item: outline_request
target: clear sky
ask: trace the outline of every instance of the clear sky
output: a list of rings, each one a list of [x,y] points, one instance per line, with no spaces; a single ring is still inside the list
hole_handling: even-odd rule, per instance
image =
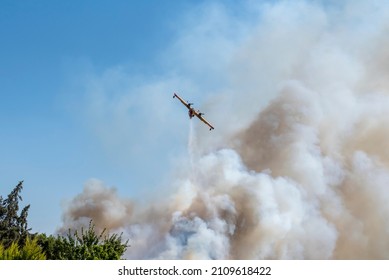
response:
[[[155,120],[156,112],[149,113],[147,102],[151,101],[150,111],[159,107],[151,98],[163,92],[169,99],[174,91],[179,89],[166,85],[156,91],[148,87],[152,80],[164,81],[167,70],[175,72],[171,64],[178,58],[169,57],[178,39],[182,34],[180,29],[190,11],[202,5],[202,1],[161,1],[157,0],[139,1],[16,1],[0,0],[0,11],[0,192],[2,196],[6,196],[20,180],[24,180],[23,204],[31,204],[29,221],[33,231],[52,233],[61,222],[61,205],[81,191],[85,182],[91,178],[102,180],[108,185],[117,187],[119,193],[131,197],[150,192],[163,181],[172,159],[185,149],[186,126],[182,119],[171,125],[185,130],[174,135],[175,128],[153,134],[152,129],[154,120],[160,127],[167,127],[166,119],[168,111],[163,111],[162,125]],[[120,98],[124,93],[127,99],[134,95],[143,94],[141,101],[134,100],[117,115],[101,108],[125,102]],[[161,82],[155,82],[152,86],[157,87]],[[176,85],[182,82],[173,82],[169,85]]]

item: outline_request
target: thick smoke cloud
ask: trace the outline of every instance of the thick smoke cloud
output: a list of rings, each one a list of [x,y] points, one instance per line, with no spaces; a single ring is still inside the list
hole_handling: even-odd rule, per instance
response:
[[[98,227],[125,233],[131,243],[126,258],[187,259],[389,259],[389,147],[389,85],[387,79],[389,72],[389,7],[382,1],[346,1],[336,6],[300,1],[283,1],[257,7],[259,20],[242,29],[244,34],[231,47],[225,72],[226,86],[208,99],[208,110],[216,128],[214,132],[206,134],[191,124],[188,145],[188,160],[178,170],[169,190],[159,189],[155,199],[138,204],[119,197],[116,192],[97,181],[88,182],[82,194],[73,199],[65,211],[63,228],[81,226],[92,217]],[[223,19],[231,22],[237,19],[228,17]]]

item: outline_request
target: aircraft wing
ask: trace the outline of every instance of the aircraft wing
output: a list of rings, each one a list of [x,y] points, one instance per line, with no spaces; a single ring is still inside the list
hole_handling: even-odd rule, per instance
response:
[[[214,128],[206,119],[202,117],[203,114],[199,112],[194,112],[197,117],[203,122],[210,127],[210,130],[213,130]]]
[[[182,98],[175,93],[174,92],[173,98],[178,98],[182,104],[188,108],[190,111],[191,107],[191,105],[193,104],[185,102]]]

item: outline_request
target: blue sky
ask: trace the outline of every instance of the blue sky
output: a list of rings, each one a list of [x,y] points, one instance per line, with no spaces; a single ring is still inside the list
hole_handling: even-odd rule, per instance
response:
[[[179,27],[190,10],[201,5],[202,1],[12,1],[1,0],[0,5],[0,94],[1,98],[0,107],[0,185],[1,195],[6,196],[19,181],[24,179],[23,203],[31,204],[29,219],[33,231],[53,232],[61,220],[62,204],[81,191],[85,182],[91,178],[98,178],[108,185],[117,187],[119,193],[129,197],[147,193],[161,182],[172,158],[186,147],[185,133],[163,135],[166,139],[160,139],[165,150],[158,152],[156,143],[152,143],[151,154],[139,156],[133,148],[124,160],[119,157],[125,144],[123,139],[117,150],[110,148],[101,134],[106,134],[112,118],[103,119],[105,128],[99,129],[99,117],[90,117],[88,103],[92,103],[89,94],[94,85],[105,87],[106,77],[116,76],[108,84],[113,88],[116,81],[123,86],[112,93],[121,96],[121,89],[147,84],[148,80],[164,75],[168,61],[160,56],[172,46],[180,32]],[[134,141],[126,147],[141,143],[154,135],[139,133],[132,127],[122,127]],[[128,111],[128,119],[134,118],[139,122],[139,115],[134,107]],[[144,175],[146,167],[152,167],[152,174]],[[176,88],[170,88],[166,93],[169,97]],[[148,117],[144,111],[142,117]]]
[[[82,191],[89,179],[98,179],[110,187],[115,187],[121,196],[139,200],[156,193],[171,182],[171,178],[187,153],[189,127],[186,112],[172,98],[173,92],[178,92],[201,108],[219,129],[223,130],[220,110],[209,110],[215,103],[215,98],[231,77],[227,70],[236,45],[245,39],[250,30],[258,22],[258,1],[202,1],[198,0],[168,1],[151,0],[147,1],[16,1],[0,0],[0,140],[0,194],[5,197],[20,180],[24,180],[23,203],[30,204],[29,221],[33,231],[52,233],[61,225],[61,215],[68,202]],[[207,129],[199,130],[204,141],[212,141]],[[215,138],[224,136],[220,133]]]

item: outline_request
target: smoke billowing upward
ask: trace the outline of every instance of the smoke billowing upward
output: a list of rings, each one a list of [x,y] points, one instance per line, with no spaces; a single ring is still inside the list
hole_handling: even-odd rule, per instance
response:
[[[126,258],[187,259],[389,259],[389,114],[389,84],[387,80],[389,72],[389,7],[383,2],[346,1],[335,9],[301,1],[293,2],[287,1],[261,6],[261,22],[240,40],[231,54],[225,76],[231,77],[227,85],[228,90],[219,92],[221,102],[207,107],[216,129],[206,135],[191,126],[188,147],[189,164],[181,166],[170,190],[161,190],[154,200],[139,205],[118,197],[114,190],[97,181],[91,181],[80,195],[71,202],[64,215],[64,228],[79,226],[92,218],[98,226],[125,233],[131,243]]]

